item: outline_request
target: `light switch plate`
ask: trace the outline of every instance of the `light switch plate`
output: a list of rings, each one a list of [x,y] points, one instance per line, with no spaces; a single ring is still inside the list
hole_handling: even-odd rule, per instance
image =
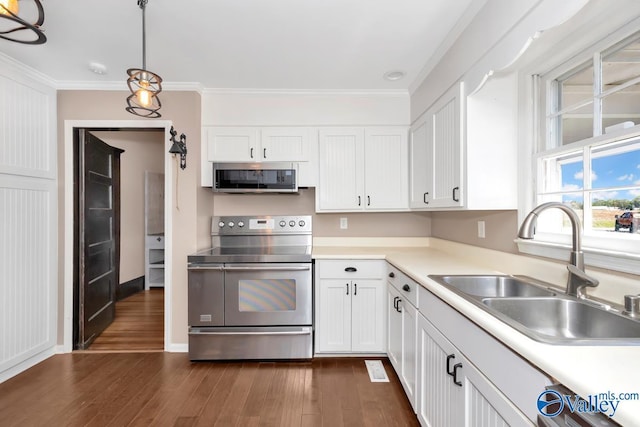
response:
[[[480,238],[484,238],[486,237],[485,232],[485,221],[478,221],[477,226],[478,224],[478,237]]]
[[[341,217],[340,220],[340,229],[348,229],[348,218],[344,217]]]

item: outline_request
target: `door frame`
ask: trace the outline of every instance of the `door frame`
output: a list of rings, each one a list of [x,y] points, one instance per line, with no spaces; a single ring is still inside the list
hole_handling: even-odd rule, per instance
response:
[[[169,132],[173,123],[169,120],[65,120],[64,125],[64,225],[63,245],[64,251],[63,281],[64,285],[63,306],[63,338],[62,353],[68,353],[73,351],[73,273],[74,263],[73,254],[74,236],[73,212],[74,206],[73,173],[74,164],[73,135],[73,128],[98,128],[123,130],[136,129],[164,129],[164,168],[165,178],[164,182],[165,190],[165,248],[164,321],[164,351],[171,351],[172,341],[172,263],[173,255],[172,250],[173,232],[172,228],[173,220],[172,216],[174,196],[174,189],[171,184],[173,180],[173,163],[169,151],[171,144]]]

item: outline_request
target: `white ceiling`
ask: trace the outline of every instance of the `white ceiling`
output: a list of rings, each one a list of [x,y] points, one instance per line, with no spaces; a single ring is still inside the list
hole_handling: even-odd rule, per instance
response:
[[[206,88],[234,88],[304,90],[401,90],[409,88],[443,43],[450,43],[464,19],[481,0],[189,0],[182,1],[149,0],[146,11],[147,31],[147,68],[161,75],[166,83],[197,83]],[[71,87],[81,82],[86,86],[97,86],[115,83],[124,85],[127,69],[142,67],[142,36],[141,11],[135,0],[42,0],[45,11],[44,29],[49,41],[36,47],[0,40],[0,51],[43,73],[62,87]],[[383,73],[401,69],[407,76],[400,81],[390,82],[383,79]],[[90,61],[104,64],[108,70],[105,75],[94,74],[88,69]]]

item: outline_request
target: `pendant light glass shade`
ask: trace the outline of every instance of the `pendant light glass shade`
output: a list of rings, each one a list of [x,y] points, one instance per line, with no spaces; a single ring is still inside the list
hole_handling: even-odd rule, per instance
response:
[[[146,33],[145,10],[146,4],[148,0],[138,0],[138,4],[142,11],[142,40],[143,62],[142,69],[132,68],[127,70],[128,75],[127,84],[131,93],[128,97],[126,111],[142,117],[153,118],[162,117],[158,111],[161,107],[161,103],[158,95],[162,90],[161,84],[163,79],[157,74],[146,69]]]
[[[23,15],[34,15],[33,23],[27,22],[27,17],[20,17],[20,6],[18,0],[0,0],[0,38],[7,40],[25,44],[42,44],[48,41],[41,28],[40,28],[44,21],[44,11],[40,0],[31,0],[27,7],[23,7]]]

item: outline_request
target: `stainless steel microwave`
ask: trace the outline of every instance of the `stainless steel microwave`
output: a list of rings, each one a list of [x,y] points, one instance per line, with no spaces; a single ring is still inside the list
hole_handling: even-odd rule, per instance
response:
[[[279,193],[294,193],[298,192],[297,178],[298,176],[297,163],[285,162],[266,162],[262,163],[213,163],[213,184],[212,188],[214,192],[237,193],[266,193],[270,192]]]

